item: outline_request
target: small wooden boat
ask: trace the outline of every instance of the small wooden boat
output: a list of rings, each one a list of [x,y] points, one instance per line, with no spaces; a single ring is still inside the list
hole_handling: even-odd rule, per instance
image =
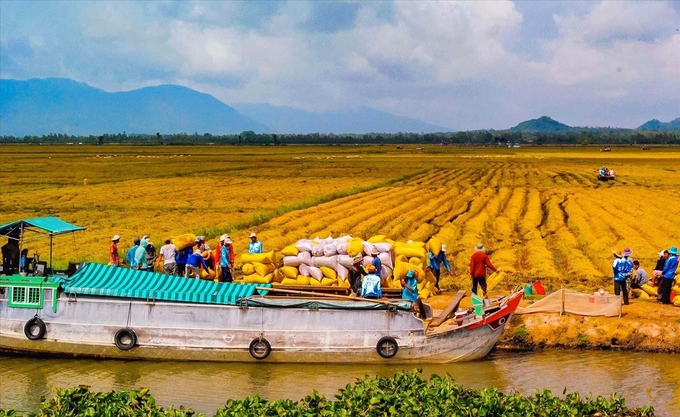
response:
[[[56,356],[160,360],[296,362],[305,363],[360,363],[383,362],[408,363],[421,362],[442,363],[483,358],[494,346],[522,297],[521,290],[501,299],[478,316],[473,314],[466,320],[450,318],[457,306],[450,306],[446,316],[424,320],[416,316],[409,301],[354,300],[341,297],[275,296],[275,288],[250,284],[220,283],[112,267],[92,263],[83,265],[72,277],[37,277],[14,275],[0,278],[0,351]]]

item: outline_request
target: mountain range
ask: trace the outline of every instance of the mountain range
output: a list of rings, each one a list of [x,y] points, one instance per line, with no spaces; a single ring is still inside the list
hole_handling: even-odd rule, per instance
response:
[[[60,78],[22,80],[0,79],[0,136],[44,135],[54,133],[80,136],[122,133],[134,134],[209,133],[216,135],[240,133],[244,131],[253,131],[257,133],[356,133],[380,132],[385,133],[409,132],[424,133],[450,131],[450,129],[425,123],[419,120],[397,116],[369,108],[330,113],[310,112],[284,107],[276,107],[265,104],[240,105],[237,110],[210,95],[177,85],[164,85],[123,92],[108,92],[73,80]]]
[[[424,133],[449,132],[453,129],[427,123],[417,119],[398,116],[367,107],[333,112],[312,112],[286,107],[277,107],[267,104],[237,104],[232,107],[212,96],[186,87],[175,85],[163,85],[122,92],[108,92],[70,79],[58,78],[24,80],[0,79],[0,136],[46,135],[52,133],[80,136],[123,133],[136,134],[210,133],[214,135],[235,134],[243,132],[294,134],[325,133]],[[564,133],[603,129],[632,131],[629,129],[572,127],[545,116],[535,119],[527,120],[507,130],[511,132]],[[653,119],[638,127],[638,131],[680,131],[680,118],[666,123]]]

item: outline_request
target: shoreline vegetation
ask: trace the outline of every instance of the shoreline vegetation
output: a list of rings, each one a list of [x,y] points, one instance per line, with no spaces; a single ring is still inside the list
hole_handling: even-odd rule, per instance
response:
[[[415,416],[520,416],[610,416],[645,417],[656,415],[652,406],[627,408],[623,397],[615,393],[608,398],[563,391],[561,396],[553,394],[550,390],[536,390],[534,394],[525,396],[519,393],[502,393],[495,387],[479,389],[466,388],[456,383],[450,375],[443,376],[433,375],[428,379],[421,378],[420,370],[395,374],[391,377],[365,377],[347,385],[338,391],[334,398],[327,398],[315,391],[298,401],[287,399],[268,401],[256,395],[240,400],[228,399],[223,408],[216,410],[214,417],[279,416],[283,417],[342,416],[379,416],[392,415]],[[206,417],[190,408],[158,405],[148,389],[102,392],[93,392],[87,385],[65,389],[58,389],[52,398],[42,398],[39,410],[25,414],[32,417],[56,417],[80,415],[91,416]],[[0,417],[16,417],[24,415],[11,409],[0,409]]]

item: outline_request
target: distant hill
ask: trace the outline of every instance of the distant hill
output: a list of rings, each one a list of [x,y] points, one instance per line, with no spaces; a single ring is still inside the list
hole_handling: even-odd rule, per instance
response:
[[[69,79],[49,78],[20,81],[0,78],[0,135],[24,136],[57,133],[72,135],[97,135],[123,132],[140,134],[169,133],[195,133],[230,134],[250,130],[260,133],[269,132],[267,126],[252,120],[212,96],[182,86],[164,85],[125,92],[110,93]]]
[[[312,133],[333,133],[337,134],[350,133],[360,134],[373,132],[386,133],[410,132],[417,133],[450,132],[450,128],[429,124],[417,119],[398,116],[370,108],[360,108],[353,110],[334,112],[309,112],[288,107],[277,107],[266,104],[242,104],[234,106],[238,111],[252,119],[268,126],[273,132],[282,134],[291,133],[307,134]]]
[[[669,122],[665,123],[655,119],[650,120],[645,123],[637,128],[637,130],[646,131],[671,131],[680,130],[680,117]]]
[[[573,131],[574,128],[554,120],[547,116],[542,116],[542,117],[525,121],[520,123],[516,126],[509,129],[512,132],[522,132],[520,133],[528,132],[551,133],[564,133]]]

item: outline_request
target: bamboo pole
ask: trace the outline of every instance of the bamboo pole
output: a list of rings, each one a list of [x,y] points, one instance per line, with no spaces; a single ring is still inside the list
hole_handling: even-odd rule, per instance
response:
[[[268,291],[275,292],[300,295],[318,296],[330,298],[341,299],[347,299],[355,301],[364,301],[394,306],[399,306],[399,304],[393,303],[388,301],[377,299],[372,299],[342,295],[332,294],[327,294],[309,291],[278,289],[274,287],[266,288],[268,287],[256,287],[256,290]]]

